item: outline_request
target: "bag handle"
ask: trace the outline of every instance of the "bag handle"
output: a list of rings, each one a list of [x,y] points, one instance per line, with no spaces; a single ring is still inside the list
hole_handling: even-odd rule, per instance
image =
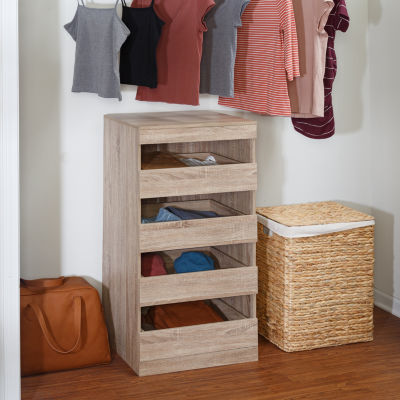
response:
[[[74,333],[77,338],[75,343],[70,350],[65,350],[60,347],[56,342],[49,330],[46,323],[43,313],[39,305],[32,303],[26,307],[31,307],[38,321],[41,328],[43,334],[49,346],[56,352],[60,354],[69,354],[77,350],[80,344],[81,334],[82,300],[80,296],[78,296],[73,298],[74,318]]]
[[[62,276],[63,277],[55,278],[42,279],[30,280],[20,279],[22,285],[30,289],[37,290],[54,288],[60,286],[64,283],[65,278]]]

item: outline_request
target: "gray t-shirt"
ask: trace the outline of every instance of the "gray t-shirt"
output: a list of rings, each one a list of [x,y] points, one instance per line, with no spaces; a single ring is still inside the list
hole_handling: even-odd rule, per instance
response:
[[[237,43],[237,27],[241,26],[241,16],[250,0],[215,0],[215,7],[206,15],[205,19],[208,30],[204,32],[203,43],[203,49],[200,73],[200,93],[207,93],[224,97],[234,97],[234,71]]]
[[[72,92],[82,92],[97,93],[100,97],[121,99],[118,59],[118,53],[122,45],[131,32],[118,16],[116,10],[117,2],[114,8],[93,8],[78,4],[76,13],[72,21],[64,26],[67,31],[76,42],[75,65]]]

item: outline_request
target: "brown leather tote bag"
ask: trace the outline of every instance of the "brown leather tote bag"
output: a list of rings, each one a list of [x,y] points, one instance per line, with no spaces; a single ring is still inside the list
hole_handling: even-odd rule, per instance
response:
[[[21,335],[21,372],[22,376],[54,371],[72,369],[110,362],[111,358],[107,330],[105,325],[103,311],[97,290],[81,277],[61,277],[55,279],[21,280],[20,295]]]

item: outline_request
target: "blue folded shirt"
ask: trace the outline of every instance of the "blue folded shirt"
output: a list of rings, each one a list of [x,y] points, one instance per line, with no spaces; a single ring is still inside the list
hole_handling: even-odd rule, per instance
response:
[[[160,208],[158,213],[157,216],[148,218],[142,218],[141,220],[142,224],[151,223],[161,222],[174,221],[179,221],[182,219],[177,216],[165,208]]]
[[[214,262],[212,258],[205,254],[201,252],[195,252],[185,252],[179,257],[174,261],[174,268],[177,273],[199,272],[200,271],[214,270]]]

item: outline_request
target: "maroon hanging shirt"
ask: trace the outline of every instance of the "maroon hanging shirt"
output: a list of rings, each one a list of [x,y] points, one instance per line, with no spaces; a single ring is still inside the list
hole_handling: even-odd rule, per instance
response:
[[[350,19],[347,10],[345,0],[334,0],[335,4],[328,19],[325,29],[329,36],[328,40],[326,62],[324,81],[325,98],[324,117],[316,118],[292,118],[293,125],[296,131],[310,138],[319,139],[324,139],[333,136],[335,132],[335,126],[332,99],[332,93],[333,83],[336,76],[337,68],[336,54],[334,46],[336,31],[346,32],[349,26]]]

